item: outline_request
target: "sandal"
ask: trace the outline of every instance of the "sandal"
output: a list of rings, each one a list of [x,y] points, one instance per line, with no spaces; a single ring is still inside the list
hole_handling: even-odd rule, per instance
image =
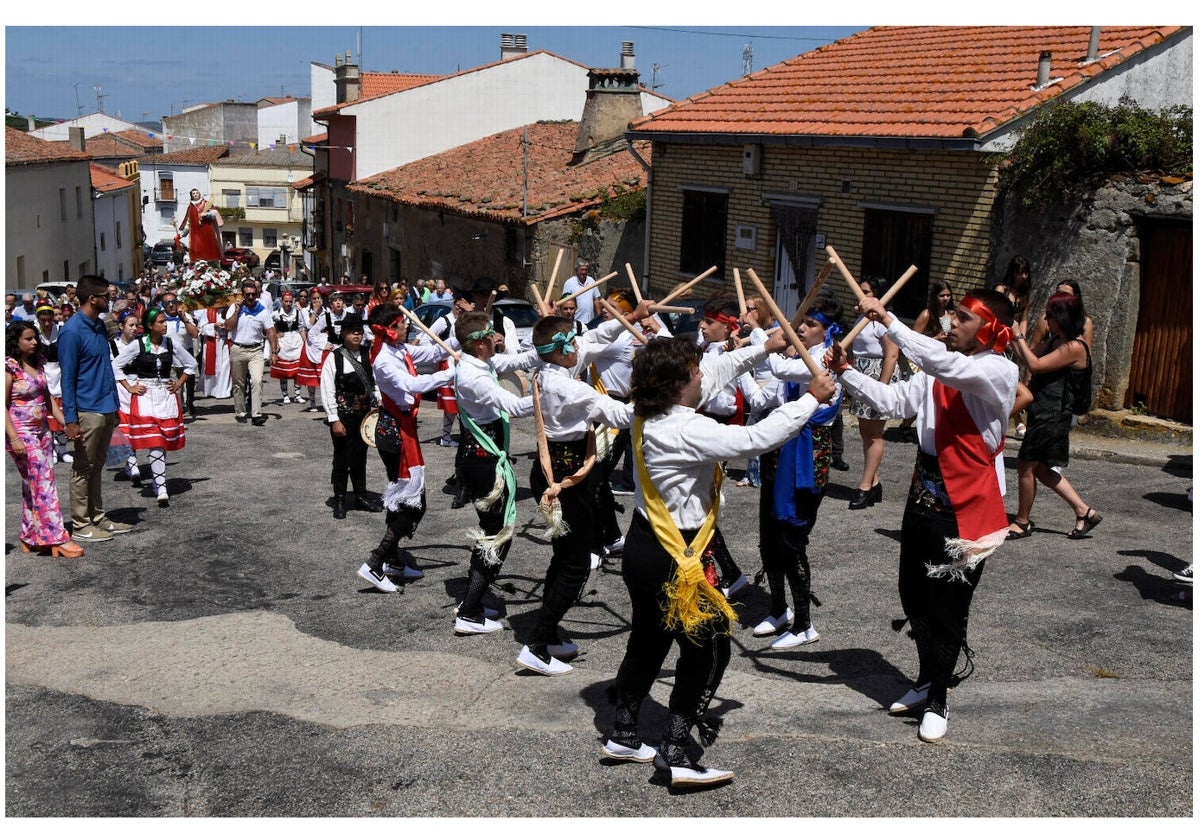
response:
[[[1030,521],[1023,523],[1014,519],[1011,524],[1006,540],[1013,540],[1025,538],[1031,535],[1034,524]],[[1016,531],[1012,531],[1011,526],[1015,526],[1020,530]]]
[[[1077,522],[1083,522],[1083,528],[1077,527],[1067,534],[1068,538],[1073,539],[1080,539],[1088,533],[1097,525],[1102,521],[1102,516],[1089,507],[1085,515],[1076,517]]]

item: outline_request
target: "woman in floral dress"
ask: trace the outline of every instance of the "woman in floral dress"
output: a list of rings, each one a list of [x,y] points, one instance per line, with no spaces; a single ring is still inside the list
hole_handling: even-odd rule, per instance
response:
[[[71,540],[64,526],[55,481],[52,437],[47,422],[47,415],[51,413],[60,424],[64,422],[61,410],[51,399],[45,378],[36,327],[31,321],[9,328],[6,339],[6,449],[10,453],[22,479],[21,547],[24,552],[50,550],[53,556],[81,557],[84,549]]]

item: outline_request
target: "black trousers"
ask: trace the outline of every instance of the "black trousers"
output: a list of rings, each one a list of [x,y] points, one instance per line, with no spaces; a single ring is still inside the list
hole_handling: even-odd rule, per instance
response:
[[[591,482],[594,509],[592,533],[590,544],[591,551],[599,554],[602,548],[617,541],[622,533],[616,513],[616,502],[609,483],[609,478],[623,451],[622,435],[628,437],[628,430],[621,430],[616,436],[610,436],[610,445],[607,455],[603,458],[598,459],[589,477]]]
[[[795,498],[797,518],[807,522],[802,526],[781,522],[772,512],[779,455],[779,449],[761,455],[760,468],[761,485],[759,499],[759,549],[771,596],[770,616],[780,616],[785,614],[787,607],[784,585],[785,579],[793,599],[794,619],[790,629],[797,631],[806,630],[811,624],[811,573],[807,553],[809,539],[824,493],[797,491]]]
[[[339,437],[333,434],[331,425],[330,431],[333,450],[331,480],[334,495],[346,495],[348,481],[356,493],[363,493],[366,488],[366,463],[368,446],[359,431],[363,415],[343,415],[340,419],[345,428],[345,436]]]
[[[963,580],[929,577],[925,565],[946,563],[945,538],[959,536],[953,515],[928,513],[909,502],[903,518],[899,567],[899,593],[903,609],[911,625],[919,661],[918,683],[931,682],[929,700],[944,704],[960,651],[966,646],[968,617],[972,597],[982,575],[986,561],[980,562]]]
[[[378,550],[382,556],[395,556],[400,538],[409,539],[413,537],[426,509],[425,493],[422,493],[418,508],[402,507],[395,511],[385,509],[385,536]],[[400,455],[398,451],[392,451],[382,446],[378,450],[389,484],[399,479],[400,465]]]
[[[472,621],[481,621],[483,617],[482,596],[497,577],[511,547],[512,541],[508,540],[499,547],[499,562],[489,564],[479,546],[472,547],[467,592],[459,608],[459,616]],[[485,498],[492,491],[496,478],[496,467],[498,459],[479,447],[472,436],[468,434],[469,442],[459,448],[458,477],[470,500]],[[497,501],[485,510],[476,509],[480,529],[488,536],[495,536],[503,529],[505,508],[509,494],[506,487]],[[501,420],[479,427],[500,446],[503,442]]]
[[[674,641],[679,647],[679,656],[675,668],[675,679],[669,702],[669,710],[693,723],[699,722],[707,711],[730,659],[730,641],[728,621],[722,618],[711,623],[691,638],[679,630],[668,630],[664,623],[667,601],[662,588],[674,574],[675,562],[657,540],[646,517],[636,512],[626,537],[622,566],[622,577],[630,595],[632,609],[631,628],[624,657],[616,677],[616,687],[620,695],[639,698],[649,694]],[[697,531],[683,530],[684,541],[689,543]]]
[[[529,640],[530,647],[561,643],[557,626],[569,609],[581,595],[590,573],[590,536],[593,527],[592,480],[595,467],[583,482],[560,492],[557,498],[561,505],[563,519],[570,533],[552,540],[552,557],[545,576],[542,604]],[[587,446],[585,440],[566,444],[551,444],[552,465],[557,481],[576,470],[564,465],[555,450],[560,448],[573,451],[572,464],[582,462]],[[548,485],[539,459],[531,468],[530,483],[534,497],[540,500]]]

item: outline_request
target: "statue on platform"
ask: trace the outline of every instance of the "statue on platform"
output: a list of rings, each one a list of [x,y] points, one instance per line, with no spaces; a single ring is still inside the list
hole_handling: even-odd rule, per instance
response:
[[[190,194],[190,201],[179,227],[182,236],[188,236],[187,246],[191,263],[202,260],[214,265],[218,264],[222,255],[220,228],[224,223],[221,215],[210,201],[202,197],[199,189],[191,189]]]

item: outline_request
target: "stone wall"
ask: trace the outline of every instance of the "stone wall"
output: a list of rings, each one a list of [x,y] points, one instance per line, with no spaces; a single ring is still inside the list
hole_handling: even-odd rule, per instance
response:
[[[1097,409],[1121,409],[1128,383],[1130,361],[1138,316],[1141,274],[1138,223],[1149,220],[1192,221],[1192,181],[1154,176],[1121,177],[1110,180],[1074,205],[1033,210],[1021,206],[1018,196],[1005,192],[998,198],[993,215],[993,229],[989,278],[1000,279],[1013,255],[1022,255],[1030,261],[1032,280],[1030,313],[1041,313],[1052,289],[1059,282],[1073,279],[1080,284],[1085,306],[1094,323],[1093,359]]]

